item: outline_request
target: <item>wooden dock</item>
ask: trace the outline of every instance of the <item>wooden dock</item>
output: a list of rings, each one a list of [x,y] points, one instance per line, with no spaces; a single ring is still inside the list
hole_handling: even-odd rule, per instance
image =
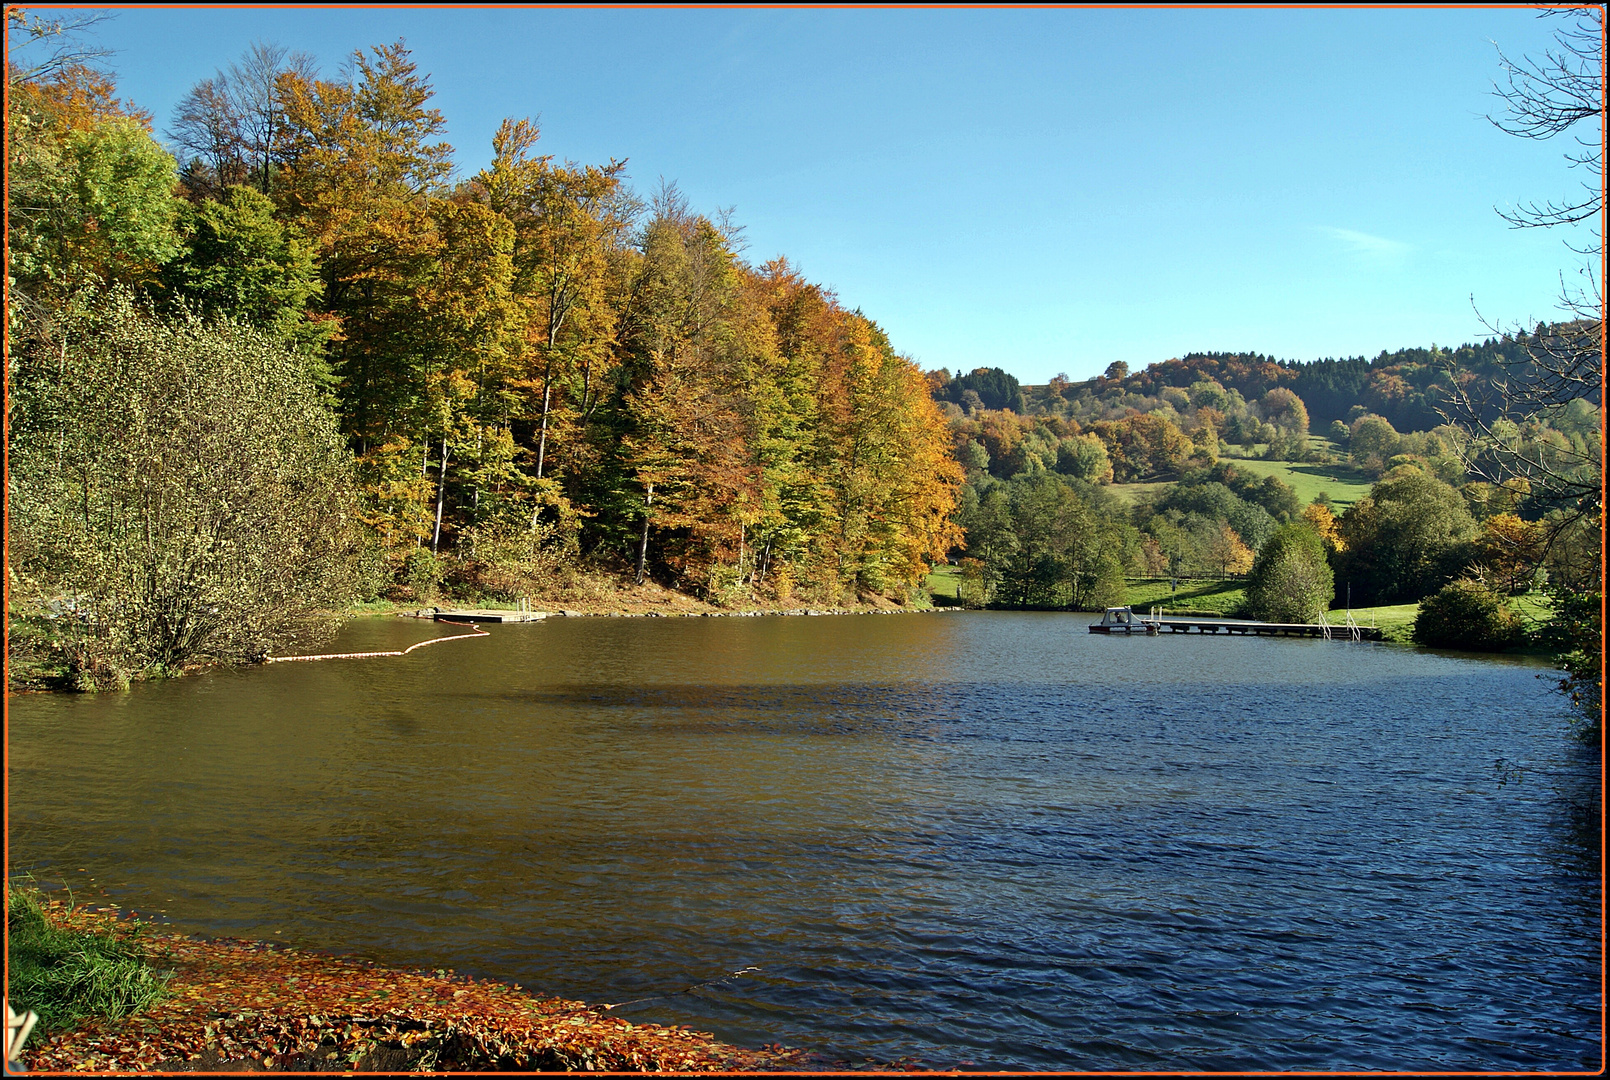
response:
[[[485,609],[437,609],[433,616],[434,621],[456,623],[522,623],[538,621],[547,618],[549,613],[544,611]]]
[[[1359,626],[1355,624],[1334,624],[1318,623],[1306,624],[1261,622],[1245,620],[1170,616],[1150,617],[1137,615],[1135,619],[1148,633],[1166,631],[1174,633],[1226,633],[1230,635],[1297,636],[1346,641],[1351,640],[1379,641],[1384,637],[1380,628]],[[1092,623],[1089,630],[1094,633],[1111,633],[1114,628]],[[1116,632],[1133,633],[1137,631],[1126,629]]]

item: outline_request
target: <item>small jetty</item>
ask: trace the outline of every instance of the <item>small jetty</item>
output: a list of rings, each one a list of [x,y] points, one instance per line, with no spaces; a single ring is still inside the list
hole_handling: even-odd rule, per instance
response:
[[[547,618],[549,613],[544,611],[484,609],[435,609],[431,617],[434,621],[441,622],[478,624],[483,623],[522,623],[539,621]]]
[[[1130,608],[1108,608],[1102,620],[1089,626],[1090,633],[1111,634],[1143,633],[1154,637],[1164,631],[1175,633],[1226,633],[1231,635],[1296,636],[1346,641],[1381,641],[1384,637],[1380,628],[1360,626],[1349,615],[1344,623],[1278,623],[1211,617],[1190,617],[1134,614]]]

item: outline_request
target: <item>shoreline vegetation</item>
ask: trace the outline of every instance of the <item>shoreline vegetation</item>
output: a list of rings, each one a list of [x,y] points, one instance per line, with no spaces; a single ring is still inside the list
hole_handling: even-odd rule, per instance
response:
[[[20,908],[38,913],[54,933],[84,941],[112,942],[136,957],[162,986],[160,999],[131,1015],[83,1015],[31,1035],[20,1060],[32,1072],[383,1071],[668,1071],[677,1072],[919,1068],[913,1061],[845,1063],[784,1045],[740,1048],[685,1026],[632,1022],[611,1014],[610,1006],[537,995],[517,985],[469,977],[448,969],[408,970],[266,942],[157,932],[130,912],[76,905],[26,888],[9,890],[14,939]]]
[[[756,599],[743,605],[725,606],[649,581],[641,585],[589,582],[588,587],[557,596],[529,599],[526,610],[543,611],[550,617],[728,617],[927,613],[950,612],[979,608],[963,600],[963,576],[959,567],[940,565],[927,576],[927,593],[914,592],[905,604],[882,595],[861,596],[855,604],[820,606]],[[1181,579],[1176,583],[1162,578],[1128,580],[1123,602],[1141,612],[1160,606],[1162,615],[1245,617],[1245,581],[1240,579]],[[50,630],[43,620],[13,612],[8,693],[69,691],[66,670],[31,645],[45,640]],[[323,612],[327,627],[360,618],[391,616],[429,618],[435,609],[469,608],[516,611],[518,605],[494,599],[470,600],[443,597],[427,600],[377,600]],[[1413,632],[1417,603],[1355,608],[1350,613],[1362,624],[1379,625],[1388,644],[1415,645]],[[1553,606],[1544,594],[1529,594],[1509,600],[1521,620],[1533,630],[1547,622]],[[1477,650],[1511,655],[1546,655],[1548,650],[1527,640],[1503,649]],[[166,677],[213,669],[220,664],[197,664],[155,674]],[[1340,623],[1348,612],[1339,606],[1324,613],[1328,621]],[[1032,611],[991,604],[992,609]],[[1059,607],[1071,614],[1098,614]]]

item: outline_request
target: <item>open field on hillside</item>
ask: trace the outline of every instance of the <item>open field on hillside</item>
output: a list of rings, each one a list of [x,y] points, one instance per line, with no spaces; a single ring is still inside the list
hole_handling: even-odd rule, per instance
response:
[[[1369,492],[1373,482],[1364,474],[1346,465],[1324,465],[1294,462],[1234,459],[1232,463],[1236,468],[1262,476],[1275,476],[1294,488],[1300,502],[1306,506],[1321,492],[1326,493],[1336,508],[1350,507]]]
[[[1195,614],[1233,617],[1238,613],[1245,599],[1245,582],[1238,580],[1179,580],[1177,589],[1172,589],[1169,578],[1149,579],[1126,579],[1126,603],[1137,611],[1149,611],[1153,605],[1160,605],[1167,614]]]
[[[1351,613],[1356,622],[1364,626],[1381,627],[1387,640],[1406,643],[1412,641],[1413,624],[1419,609],[1418,603],[1353,608]],[[1552,605],[1547,597],[1539,592],[1509,598],[1509,606],[1529,629],[1534,629],[1552,615]],[[1344,623],[1347,613],[1344,607],[1336,607],[1327,613],[1327,622]]]
[[[1112,484],[1106,486],[1106,490],[1119,497],[1127,506],[1133,506],[1140,496],[1161,492],[1172,485],[1174,481],[1155,481],[1142,483]]]

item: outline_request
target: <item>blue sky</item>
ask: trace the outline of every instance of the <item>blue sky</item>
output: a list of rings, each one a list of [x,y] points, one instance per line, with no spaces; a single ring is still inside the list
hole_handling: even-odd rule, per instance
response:
[[[122,9],[97,29],[125,96],[154,112],[160,134],[184,90],[262,39],[311,53],[332,73],[353,50],[404,38],[436,88],[464,176],[487,163],[491,134],[504,116],[539,117],[544,152],[588,163],[626,157],[633,184],[646,194],[664,177],[676,181],[698,210],[734,207],[756,263],[780,254],[880,323],[924,368],[999,366],[1034,384],[1059,371],[1084,379],[1118,359],[1137,367],[1195,350],[1252,350],[1292,359],[1364,354],[1411,345],[1454,344],[1487,336],[1477,313],[1505,323],[1554,317],[1559,272],[1573,264],[1559,232],[1510,230],[1493,207],[1572,193],[1579,180],[1563,161],[1564,144],[1515,140],[1489,125],[1497,52],[1542,54],[1553,28],[1528,9],[643,10],[362,8],[330,9]]]

